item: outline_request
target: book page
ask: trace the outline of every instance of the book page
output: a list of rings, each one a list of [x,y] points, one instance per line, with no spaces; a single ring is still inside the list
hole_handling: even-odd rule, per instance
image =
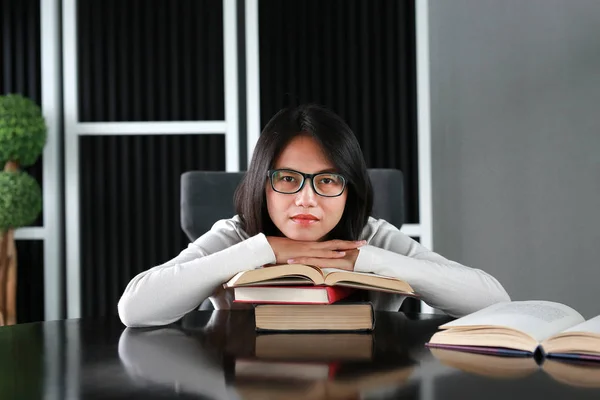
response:
[[[589,332],[593,333],[600,334],[600,315],[599,315],[589,320],[577,325],[565,330],[564,333],[571,332]]]
[[[361,289],[381,291],[416,296],[411,286],[407,283],[396,278],[382,276],[371,273],[348,271],[337,269],[325,269],[325,285],[336,285],[354,287]]]
[[[385,279],[397,281],[398,279],[396,278],[378,275],[368,272],[361,272],[351,271],[333,268],[326,268],[322,269],[323,276],[327,277],[329,274],[336,273],[343,273],[348,276],[363,276],[376,277],[381,279]]]
[[[329,274],[337,272],[348,273],[355,273],[350,271],[334,268],[324,268],[322,269],[321,270],[324,277],[325,277]]]
[[[584,321],[583,317],[576,311],[570,307],[559,303],[546,301],[516,301],[514,302],[501,302],[451,322],[442,326],[442,328],[448,328],[472,326],[495,326],[506,327],[521,331],[531,336],[539,342],[548,337]]]
[[[319,268],[300,264],[281,264],[283,265],[266,266],[258,269],[248,270],[240,272],[224,284],[224,288],[262,283],[268,284],[268,281],[277,280],[276,284],[282,284],[282,278],[291,278],[295,280],[302,277],[312,282],[317,285],[323,284],[324,276]]]

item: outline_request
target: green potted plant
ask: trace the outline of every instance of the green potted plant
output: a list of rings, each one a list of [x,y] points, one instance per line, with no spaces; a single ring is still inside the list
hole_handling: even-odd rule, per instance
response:
[[[40,108],[34,101],[17,94],[0,95],[0,169],[0,238],[0,326],[16,324],[16,290],[17,270],[16,249],[14,239],[14,230],[32,223],[42,210],[42,195],[40,186],[36,180],[21,168],[34,164],[42,152],[46,142],[47,132],[45,121]]]

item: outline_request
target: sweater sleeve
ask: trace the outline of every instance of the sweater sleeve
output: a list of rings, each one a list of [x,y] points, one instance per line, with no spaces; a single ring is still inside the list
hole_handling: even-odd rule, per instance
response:
[[[384,276],[394,277],[408,282],[427,304],[442,311],[451,316],[460,317],[501,301],[510,301],[510,297],[499,282],[491,275],[481,270],[468,267],[447,259],[440,255],[427,249],[401,232],[395,226],[383,221],[371,235],[366,246],[361,247],[355,265],[355,272],[369,272]]]
[[[126,288],[118,304],[118,312],[122,322],[128,327],[135,327],[165,325],[176,321],[199,306],[201,302],[210,296],[223,283],[239,272],[275,262],[275,256],[265,236],[260,234],[244,240],[240,235],[239,229],[233,220],[224,220],[216,223],[211,230],[192,243],[175,258],[163,264],[142,272],[133,278]]]

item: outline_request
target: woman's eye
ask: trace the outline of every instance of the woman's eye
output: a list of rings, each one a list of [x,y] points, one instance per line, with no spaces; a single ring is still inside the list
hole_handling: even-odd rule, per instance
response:
[[[291,183],[295,181],[294,177],[289,176],[286,176],[282,177],[282,180],[286,182]]]
[[[333,179],[329,178],[323,178],[322,180],[321,178],[321,183],[325,184],[329,184],[333,183]]]

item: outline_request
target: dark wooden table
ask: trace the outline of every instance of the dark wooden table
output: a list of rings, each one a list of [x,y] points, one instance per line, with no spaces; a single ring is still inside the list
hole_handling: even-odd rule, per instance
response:
[[[423,345],[448,317],[418,314],[377,313],[376,331],[365,335],[299,336],[257,335],[254,330],[253,313],[248,311],[198,311],[190,314],[178,323],[159,328],[125,329],[117,318],[70,320],[28,324],[0,328],[0,399],[165,399],[169,398],[234,399],[301,399],[324,398],[347,399],[383,399],[418,398],[423,400],[444,399],[515,399],[519,398],[600,399],[600,365],[548,364],[534,358],[516,359],[458,354],[434,354]]]

